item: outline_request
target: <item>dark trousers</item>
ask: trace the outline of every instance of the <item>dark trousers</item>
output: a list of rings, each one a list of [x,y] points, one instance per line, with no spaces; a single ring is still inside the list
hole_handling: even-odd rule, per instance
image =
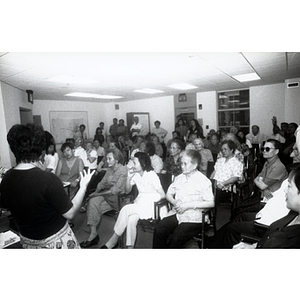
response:
[[[154,231],[153,244],[153,248],[162,249],[170,248],[173,249],[179,249],[181,248],[198,233],[201,232],[202,224],[200,223],[180,223],[179,225],[176,215],[171,216],[167,217],[160,221],[155,227]]]
[[[213,237],[206,239],[207,243],[205,246],[206,248],[215,249],[231,249],[234,245],[239,243],[241,239],[241,235],[246,234],[254,236],[261,238],[264,234],[266,230],[257,228],[254,223],[256,213],[243,213],[239,214],[232,220],[219,229]]]

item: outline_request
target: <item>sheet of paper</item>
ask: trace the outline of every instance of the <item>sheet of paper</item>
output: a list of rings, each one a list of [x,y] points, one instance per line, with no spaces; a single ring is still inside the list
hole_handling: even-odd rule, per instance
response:
[[[15,243],[20,241],[20,237],[16,234],[10,230],[2,233],[0,233],[0,249],[6,248],[7,247]]]

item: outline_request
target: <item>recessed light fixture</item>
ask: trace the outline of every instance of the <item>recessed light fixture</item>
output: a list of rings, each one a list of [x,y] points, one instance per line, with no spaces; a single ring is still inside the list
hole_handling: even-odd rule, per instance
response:
[[[83,84],[93,84],[99,82],[96,80],[89,79],[77,77],[66,75],[57,75],[59,76],[55,76],[47,79],[45,80],[48,81],[60,83],[64,83]]]
[[[181,83],[177,84],[169,85],[167,86],[175,89],[182,90],[196,89],[199,87],[188,84],[184,83]]]
[[[261,78],[255,73],[247,73],[249,74],[245,74],[233,76],[231,76],[240,82],[245,82],[249,81],[260,80]]]
[[[73,93],[65,94],[65,96],[79,97],[90,98],[107,99],[117,99],[124,98],[121,96],[105,95],[95,94],[87,93],[83,93],[75,92]]]
[[[142,89],[134,90],[134,92],[143,93],[149,94],[164,93],[164,91],[152,89],[146,88]]]

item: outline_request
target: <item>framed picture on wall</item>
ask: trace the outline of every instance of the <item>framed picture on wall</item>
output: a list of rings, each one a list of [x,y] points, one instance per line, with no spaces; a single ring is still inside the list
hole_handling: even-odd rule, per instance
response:
[[[185,93],[181,93],[183,94],[179,94],[178,100],[180,101],[178,102],[186,102],[187,101],[187,97]]]

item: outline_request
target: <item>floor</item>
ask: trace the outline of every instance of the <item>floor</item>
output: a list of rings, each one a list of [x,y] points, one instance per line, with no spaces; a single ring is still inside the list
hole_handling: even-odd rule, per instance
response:
[[[90,249],[99,249],[102,245],[106,243],[113,233],[113,228],[115,223],[115,219],[113,217],[105,216],[105,214],[102,218],[98,227],[98,233],[100,238],[100,242],[96,245],[91,247]],[[86,213],[78,212],[71,222],[74,224],[73,230],[79,242],[85,241],[89,235],[89,229],[86,223]],[[136,245],[135,246],[136,249],[152,249],[152,240],[153,234],[150,232],[145,232],[141,229],[138,230]],[[230,214],[230,209],[225,207],[221,207],[218,212],[217,224],[217,229],[223,225],[228,222]],[[198,249],[198,242],[192,240],[186,244],[184,248],[191,248]],[[207,235],[212,235],[214,231],[209,231]]]

